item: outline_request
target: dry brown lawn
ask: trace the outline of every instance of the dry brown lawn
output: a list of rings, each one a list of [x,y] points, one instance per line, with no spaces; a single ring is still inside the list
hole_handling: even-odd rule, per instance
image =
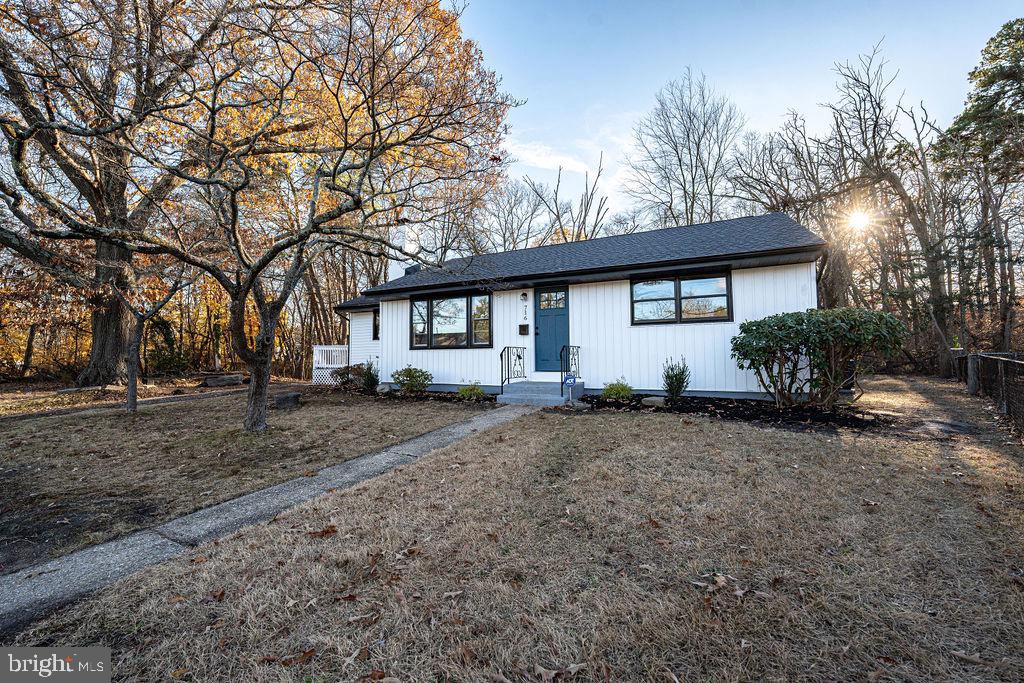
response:
[[[881,432],[824,431],[800,433],[699,417],[644,413],[535,414],[477,436],[354,489],[327,495],[275,520],[129,579],[23,633],[18,644],[104,644],[114,648],[117,680],[274,681],[399,680],[403,681],[874,680],[1020,680],[1024,657],[1024,454],[1017,441],[992,428],[982,399],[960,399],[955,385],[929,380],[886,379],[874,383],[866,402],[900,415],[896,426]],[[928,420],[968,420],[982,426],[977,434],[941,437],[921,425]]]
[[[142,407],[134,417],[113,409],[0,423],[0,574],[180,516],[186,513],[398,443],[418,435],[467,418],[482,408],[474,405],[372,398],[349,393],[306,389],[303,406],[293,411],[270,411],[270,432],[257,437],[241,431],[246,396],[237,395]]]
[[[60,391],[63,387],[57,382],[9,382],[0,384],[0,417],[8,417],[20,415],[28,415],[72,408],[87,408],[121,404],[126,400],[126,388],[117,386],[112,386],[65,392]],[[139,398],[146,398],[186,394],[193,394],[216,390],[197,387],[198,380],[186,379],[166,382],[156,385],[140,385],[138,391]]]

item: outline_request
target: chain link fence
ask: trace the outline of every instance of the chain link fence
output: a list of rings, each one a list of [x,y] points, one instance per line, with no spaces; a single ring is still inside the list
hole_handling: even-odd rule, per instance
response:
[[[1020,360],[1017,354],[1004,353],[996,354],[976,354],[977,374],[975,387],[979,393],[994,400],[1002,413],[1008,416],[1017,428],[1024,431],[1024,361]],[[970,374],[970,363],[968,363],[968,389],[972,388]]]

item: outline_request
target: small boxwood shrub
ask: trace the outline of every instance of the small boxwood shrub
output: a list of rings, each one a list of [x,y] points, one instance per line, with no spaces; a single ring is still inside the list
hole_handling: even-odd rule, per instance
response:
[[[671,357],[665,364],[663,370],[663,388],[667,396],[671,400],[676,400],[680,398],[684,391],[688,388],[690,380],[690,372],[684,357],[677,363]]]
[[[458,392],[457,392],[460,397],[466,400],[480,401],[486,397],[486,394],[478,382],[473,382],[473,383],[459,387]]]
[[[760,320],[743,322],[740,326],[740,334],[732,338],[732,355],[740,368],[753,370],[761,386],[774,397],[777,406],[784,407],[803,402],[828,410],[833,409],[843,388],[851,385],[856,388],[855,401],[862,393],[857,382],[859,375],[870,366],[868,359],[891,357],[899,351],[906,337],[906,329],[898,319],[887,313],[858,308],[849,307],[778,314]]]
[[[425,392],[433,380],[432,374],[428,371],[410,366],[392,373],[392,380],[398,387],[401,392],[405,394],[415,394]]]
[[[603,389],[601,395],[603,399],[620,400],[629,400],[633,394],[633,388],[626,382],[624,378],[620,378],[619,380],[606,384]]]
[[[379,382],[379,371],[372,361],[368,362],[337,368],[330,373],[335,384],[348,389],[370,393],[374,393]]]
[[[335,385],[347,385],[353,382],[354,374],[358,366],[345,366],[333,369],[331,372],[331,377]]]
[[[375,393],[379,383],[379,370],[372,361],[368,361],[361,365],[357,376],[362,392],[370,394]]]

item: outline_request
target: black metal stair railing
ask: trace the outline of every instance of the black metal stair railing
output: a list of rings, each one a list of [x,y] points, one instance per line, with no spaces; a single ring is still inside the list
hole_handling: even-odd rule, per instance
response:
[[[565,377],[571,372],[577,379],[579,376],[579,346],[567,345],[563,345],[560,351],[560,395],[564,396]]]
[[[510,383],[513,379],[526,379],[526,374],[525,367],[526,347],[507,346],[503,348],[500,354],[501,375],[500,382],[500,392],[503,393],[504,384]]]

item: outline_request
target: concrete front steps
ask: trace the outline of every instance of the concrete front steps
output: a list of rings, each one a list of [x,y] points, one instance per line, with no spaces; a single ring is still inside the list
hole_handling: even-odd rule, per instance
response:
[[[569,387],[565,388],[564,396],[560,394],[560,386],[559,382],[520,381],[504,385],[504,392],[498,395],[496,402],[506,404],[515,404],[539,406],[558,406],[563,405],[568,401],[569,393]],[[573,395],[577,398],[583,394],[584,383],[578,380],[573,389]]]

